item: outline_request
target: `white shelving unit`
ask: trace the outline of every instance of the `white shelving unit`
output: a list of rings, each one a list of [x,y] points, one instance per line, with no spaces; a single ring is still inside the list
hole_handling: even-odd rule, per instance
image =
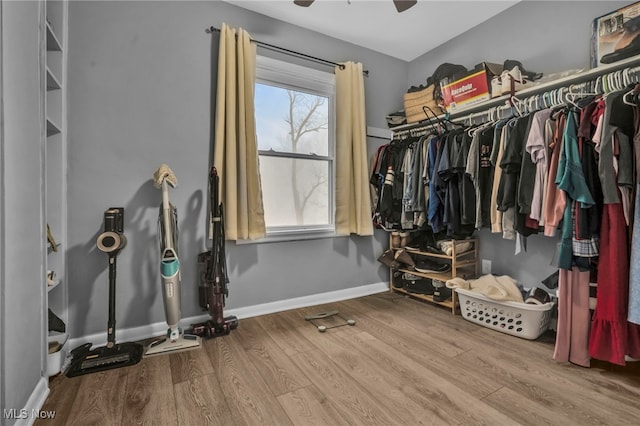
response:
[[[396,282],[394,275],[394,271],[406,272],[416,276],[440,281],[444,283],[454,277],[471,278],[476,278],[479,274],[478,251],[478,240],[475,238],[463,240],[453,240],[451,255],[431,253],[409,248],[404,249],[415,259],[422,257],[433,259],[450,264],[451,268],[447,272],[441,273],[432,272],[426,273],[404,268],[390,270],[390,291],[407,295],[418,299],[449,308],[454,316],[459,310],[459,305],[456,292],[453,290],[451,298],[444,301],[435,301],[432,295],[413,293],[409,292]],[[471,243],[471,248],[461,253],[456,252],[457,243],[466,242]],[[393,248],[394,251],[399,249]]]
[[[66,72],[67,54],[67,30],[68,8],[67,0],[45,0],[45,24],[45,60],[44,71],[46,78],[45,109],[47,136],[45,147],[45,218],[56,244],[56,251],[48,241],[43,242],[47,245],[47,271],[55,271],[54,285],[49,285],[47,279],[44,280],[47,290],[47,301],[46,306],[66,324],[68,324],[68,313],[67,264],[65,240],[67,235],[67,140],[66,118],[67,82]],[[58,351],[48,354],[48,375],[55,375],[60,371],[61,363],[67,351],[65,345],[68,335],[64,333],[52,332],[47,331],[49,344],[59,342]]]

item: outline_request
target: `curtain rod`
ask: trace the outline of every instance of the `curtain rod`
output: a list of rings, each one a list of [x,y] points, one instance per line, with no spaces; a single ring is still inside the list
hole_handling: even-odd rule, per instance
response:
[[[259,46],[275,51],[285,53],[290,55],[300,57],[308,60],[313,61],[327,65],[339,66],[341,70],[345,68],[344,64],[340,64],[335,62],[320,58],[309,55],[299,52],[288,49],[278,46],[252,39],[251,41]],[[205,29],[206,33],[210,34],[214,32],[220,32],[220,29],[213,26],[211,26]],[[369,70],[363,70],[363,75],[368,76],[369,74]]]

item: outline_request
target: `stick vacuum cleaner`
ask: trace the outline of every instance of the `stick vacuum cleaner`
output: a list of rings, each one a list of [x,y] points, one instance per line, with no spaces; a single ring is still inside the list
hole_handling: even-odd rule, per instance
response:
[[[198,263],[200,267],[199,303],[202,308],[209,311],[211,319],[202,323],[192,324],[192,333],[207,339],[227,335],[238,326],[238,319],[234,316],[224,316],[223,312],[225,299],[228,295],[228,279],[226,263],[223,206],[219,201],[218,189],[219,185],[219,179],[216,168],[212,167],[209,174],[210,215],[213,225],[213,240],[211,250],[198,254]]]
[[[137,364],[141,359],[143,352],[143,345],[134,342],[116,343],[115,336],[116,260],[119,253],[126,245],[126,238],[123,233],[124,217],[124,208],[119,207],[106,210],[104,214],[104,232],[100,234],[97,240],[97,248],[107,254],[109,263],[109,297],[107,345],[91,349],[92,344],[88,343],[71,350],[72,360],[66,375],[72,377],[90,373]]]
[[[193,349],[201,346],[200,340],[198,336],[183,333],[183,331],[179,326],[181,315],[180,280],[180,264],[178,256],[178,242],[177,209],[169,202],[168,187],[177,187],[177,179],[174,173],[166,164],[162,164],[154,173],[154,185],[162,190],[162,202],[158,222],[159,240],[161,260],[160,267],[165,313],[168,327],[165,338],[152,342],[144,355],[149,355]]]

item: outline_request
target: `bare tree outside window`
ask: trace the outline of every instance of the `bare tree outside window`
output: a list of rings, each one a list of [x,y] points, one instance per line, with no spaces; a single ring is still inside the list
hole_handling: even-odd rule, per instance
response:
[[[335,73],[308,67],[264,56],[258,56],[256,64],[256,81],[254,94],[256,127],[265,222],[268,237],[281,238],[304,236],[306,238],[331,234],[335,231],[333,208],[334,202]]]
[[[330,200],[330,168],[328,135],[329,115],[328,98],[292,89],[256,83],[256,119],[265,215],[267,226],[290,226],[325,225],[332,223],[329,216]]]
[[[322,113],[321,107],[325,105],[326,98],[307,94],[291,90],[287,90],[289,101],[288,115],[285,120],[289,126],[289,137],[292,153],[298,153],[298,145],[308,140],[303,136],[326,130],[328,125],[328,115]],[[327,183],[327,176],[317,166],[311,165],[312,172],[300,170],[300,174],[306,175],[304,180],[299,180],[299,170],[305,166],[299,162],[295,162],[292,168],[291,180],[293,191],[293,198],[297,224],[304,225],[304,214],[313,193]]]

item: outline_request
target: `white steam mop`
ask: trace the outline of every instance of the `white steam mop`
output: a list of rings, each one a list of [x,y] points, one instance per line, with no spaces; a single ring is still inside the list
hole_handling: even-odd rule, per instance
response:
[[[174,189],[178,183],[175,174],[166,164],[161,164],[154,173],[154,186],[162,189],[162,203],[158,220],[159,242],[161,257],[161,275],[164,306],[168,328],[165,338],[152,342],[144,355],[149,355],[193,349],[201,346],[200,337],[184,333],[179,324],[181,317],[180,290],[180,264],[177,251],[178,242],[177,209],[169,201],[168,189],[169,185]]]

